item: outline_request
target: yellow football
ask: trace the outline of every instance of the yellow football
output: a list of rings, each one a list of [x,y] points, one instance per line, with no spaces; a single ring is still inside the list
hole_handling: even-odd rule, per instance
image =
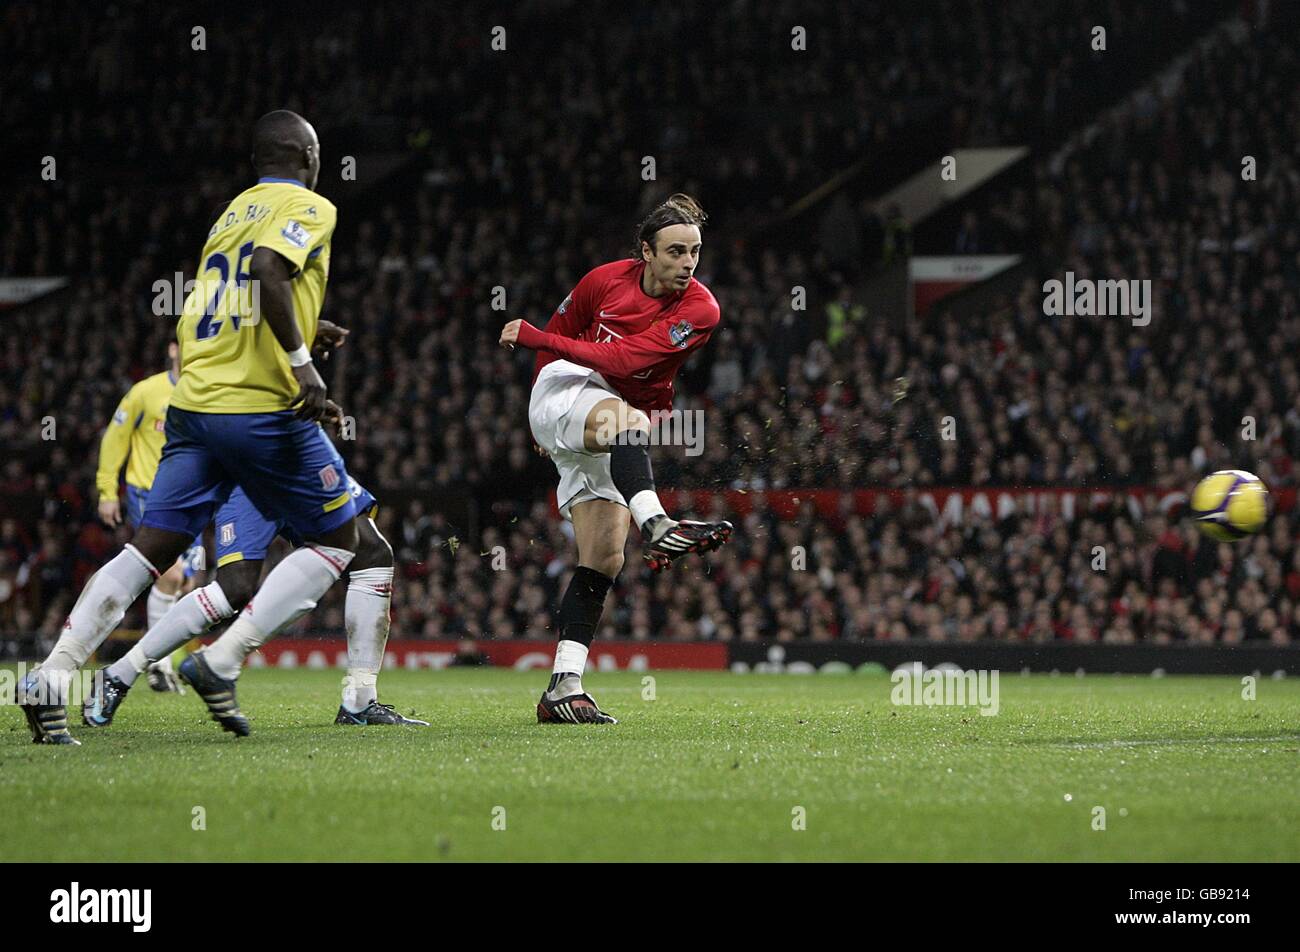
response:
[[[1200,481],[1193,491],[1189,507],[1191,516],[1201,531],[1211,538],[1220,541],[1235,541],[1257,532],[1262,528],[1267,518],[1268,489],[1257,476],[1242,470],[1225,470],[1213,473]]]

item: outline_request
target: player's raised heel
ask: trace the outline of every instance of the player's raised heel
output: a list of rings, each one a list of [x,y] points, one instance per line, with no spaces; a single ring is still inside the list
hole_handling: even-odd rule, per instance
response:
[[[81,743],[69,734],[67,727],[67,719],[66,708],[60,705],[24,705],[23,710],[33,737],[33,743],[40,744],[72,745],[77,746]]]
[[[734,531],[733,525],[727,520],[714,523],[683,520],[670,525],[665,529],[648,525],[642,528],[645,545],[643,559],[653,571],[658,572],[669,568],[674,560],[689,554],[700,554],[714,550],[729,541]]]
[[[67,708],[61,704],[39,703],[49,696],[44,693],[47,689],[39,680],[37,674],[33,673],[24,678],[18,686],[16,700],[22,709],[32,735],[33,743],[77,746],[81,743],[71,736],[67,728]]]
[[[82,719],[84,724],[89,727],[106,727],[111,725],[117,709],[124,700],[130,686],[110,675],[104,670],[101,678],[96,678],[89,696],[83,704]]]
[[[429,722],[405,717],[396,711],[393,705],[383,704],[375,700],[360,712],[353,713],[341,705],[334,723],[338,725],[373,725],[377,724],[392,725],[429,726]]]
[[[248,736],[250,732],[249,722],[239,709],[236,698],[235,683],[216,676],[199,652],[188,656],[181,664],[178,671],[179,677],[203,699],[213,719],[225,730],[240,736]]]
[[[550,699],[544,692],[537,706],[537,715],[538,723],[601,724],[618,724],[617,720],[601,710],[589,694],[581,693],[557,699]]]

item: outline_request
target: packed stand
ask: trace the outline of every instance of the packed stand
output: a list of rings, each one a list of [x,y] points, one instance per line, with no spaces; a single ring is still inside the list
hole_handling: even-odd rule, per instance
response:
[[[740,516],[722,502],[698,517],[731,517],[739,527],[735,540],[705,563],[681,565],[659,576],[646,572],[632,543],[603,620],[601,637],[736,640],[926,639],[934,641],[1236,643],[1247,640],[1286,644],[1300,635],[1300,521],[1294,513],[1275,518],[1265,533],[1236,545],[1213,543],[1150,494],[1118,494],[1111,502],[1071,520],[1046,505],[997,518],[970,514],[957,524],[944,521],[910,491],[867,517],[845,511],[827,519],[806,502],[798,520],[780,520],[757,493],[753,511]],[[487,529],[479,546],[458,545],[449,525],[416,504],[383,522],[403,565],[394,596],[394,629],[409,637],[449,638],[553,637],[550,612],[573,567],[570,532],[541,503],[512,526]]]
[[[1031,288],[978,326],[894,329],[865,319],[823,253],[756,239],[753,229],[839,168],[845,155],[885,151],[919,121],[949,131],[943,145],[1043,139],[1060,130],[1100,69],[1098,58],[1059,51],[1088,44],[1087,5],[957,3],[913,32],[887,3],[813,13],[765,2],[744,5],[755,24],[803,23],[811,38],[805,52],[759,28],[735,32],[687,12],[637,19],[638,36],[680,36],[690,26],[706,37],[678,58],[646,60],[629,41],[599,58],[580,54],[598,39],[597,18],[573,14],[542,54],[516,29],[507,40],[531,68],[514,67],[487,49],[489,27],[461,8],[437,31],[412,29],[403,5],[385,4],[289,31],[287,48],[232,43],[222,30],[267,31],[283,24],[265,10],[240,23],[212,21],[205,55],[190,49],[191,26],[175,11],[149,27],[129,5],[109,31],[67,9],[50,20],[21,3],[5,10],[6,123],[60,160],[58,183],[28,182],[1,201],[14,225],[0,244],[0,275],[69,274],[75,286],[53,304],[20,311],[0,355],[0,432],[11,452],[0,471],[0,632],[55,631],[87,574],[129,536],[96,524],[93,476],[99,433],[131,381],[159,369],[172,322],[152,316],[153,281],[176,270],[187,272],[216,205],[246,182],[235,162],[255,115],[286,102],[339,127],[338,151],[378,128],[416,160],[389,185],[353,197],[323,172],[321,189],[343,207],[325,315],[355,331],[333,362],[331,388],[356,421],[356,445],[342,444],[352,472],[387,502],[379,520],[400,554],[394,629],[403,635],[543,633],[573,547],[543,501],[555,482],[551,465],[532,454],[525,416],[531,358],[496,348],[497,329],[509,315],[541,323],[587,267],[620,254],[640,209],[675,186],[696,190],[713,216],[700,274],[723,302],[724,329],[681,379],[678,407],[705,411],[705,455],[656,452],[661,486],[732,488],[976,485],[1183,485],[1218,462],[1254,467],[1271,485],[1289,482],[1300,422],[1268,411],[1298,405],[1294,361],[1267,387],[1253,370],[1297,337],[1294,299],[1275,285],[1261,289],[1280,336],[1220,334],[1222,307],[1187,308],[1184,335],[1170,346],[1143,346],[1113,324],[1083,336],[1068,324],[1045,322]],[[755,540],[719,557],[715,586],[696,576],[704,637],[783,637],[807,591],[787,577],[785,604],[764,611],[726,602],[724,576]],[[666,616],[660,581],[641,577],[632,551],[610,631],[631,638],[692,628]],[[1148,28],[1150,13],[1112,18],[1110,71]],[[1260,411],[1260,438],[1242,449],[1224,414],[1205,415],[1224,405]],[[657,120],[641,107],[646,87],[670,90],[689,124]],[[866,619],[852,608],[803,637],[864,637]],[[337,591],[302,627],[338,630],[341,598]],[[219,106],[194,127],[183,108],[200,90]],[[511,569],[492,574],[473,553],[509,549]],[[569,135],[543,119],[561,87]],[[894,377],[909,377],[911,395],[895,408],[889,398]],[[144,56],[123,56],[144,28],[156,39]],[[659,181],[640,181],[643,154],[658,156]],[[809,311],[791,311],[791,286],[808,288]],[[508,289],[508,315],[489,308],[494,286]],[[1028,99],[1024,77],[1044,74],[1051,80]],[[524,21],[554,7],[525,4]],[[836,307],[850,314],[847,325],[828,322]],[[606,75],[612,62],[641,64]]]

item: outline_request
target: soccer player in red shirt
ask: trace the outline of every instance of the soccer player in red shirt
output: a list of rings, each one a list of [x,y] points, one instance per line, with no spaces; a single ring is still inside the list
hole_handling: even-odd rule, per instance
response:
[[[586,274],[560,305],[543,332],[519,319],[506,324],[499,341],[504,346],[521,345],[538,351],[529,411],[530,426],[537,445],[552,459],[561,477],[557,497],[561,514],[573,522],[579,561],[561,602],[558,642],[551,680],[537,707],[539,723],[616,723],[583,689],[581,678],[609,588],[623,567],[629,513],[643,536],[645,561],[657,572],[686,554],[707,552],[727,542],[732,525],[669,519],[656,493],[649,454],[651,414],[671,412],[674,375],[690,354],[705,344],[720,321],[719,307],[712,293],[695,278],[705,214],[693,198],[679,192],[652,211],[637,229],[637,256],[603,265]]]

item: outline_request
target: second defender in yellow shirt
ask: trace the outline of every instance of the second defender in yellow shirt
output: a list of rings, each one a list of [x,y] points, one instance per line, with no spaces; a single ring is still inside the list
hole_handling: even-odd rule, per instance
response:
[[[98,512],[102,521],[112,528],[123,522],[122,504],[119,495],[119,482],[125,466],[126,521],[136,530],[140,525],[166,440],[165,417],[180,371],[178,345],[172,342],[168,347],[168,369],[140,380],[130,388],[119,404],[102,438],[96,482],[99,496]],[[181,595],[193,587],[194,574],[204,568],[204,547],[200,536],[189,550],[155,581],[149,592],[146,605],[147,627],[152,627]],[[150,664],[147,675],[150,687],[158,691],[181,691],[180,685],[175,676],[171,656]]]

